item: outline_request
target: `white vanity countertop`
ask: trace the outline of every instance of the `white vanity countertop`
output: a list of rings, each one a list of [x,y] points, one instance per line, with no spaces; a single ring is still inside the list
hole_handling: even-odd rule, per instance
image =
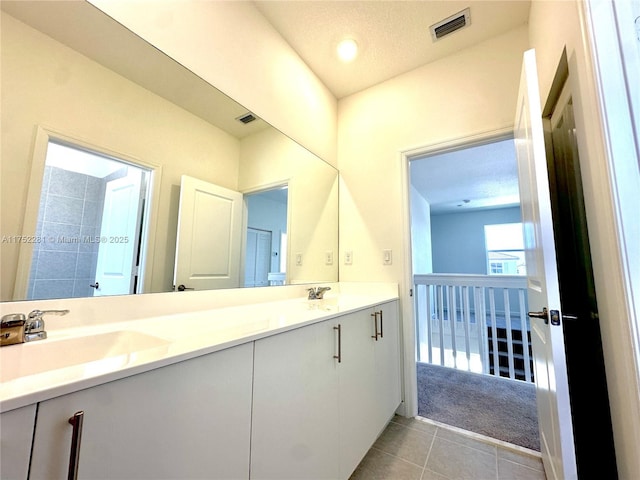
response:
[[[48,339],[0,348],[0,412],[6,411],[213,352],[397,299],[397,284],[377,284],[378,288],[367,289],[365,284],[352,288],[338,283],[322,300],[309,301],[302,297],[289,298],[182,313],[176,313],[122,321],[80,322],[60,328],[50,327],[55,321],[53,316],[47,323]],[[60,308],[52,306],[38,304],[38,308]]]

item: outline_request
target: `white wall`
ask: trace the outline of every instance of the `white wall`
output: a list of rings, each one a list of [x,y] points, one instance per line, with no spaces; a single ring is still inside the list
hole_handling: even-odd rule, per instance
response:
[[[338,240],[335,227],[338,223],[338,174],[335,168],[320,160],[314,155],[274,129],[268,129],[241,139],[238,190],[244,193],[275,185],[288,184],[288,238],[287,283],[317,282],[324,278],[338,279],[338,263],[336,258],[330,266],[325,260],[325,252],[332,252],[335,258],[338,250]],[[302,254],[302,264],[298,265],[296,261],[296,254]]]
[[[171,290],[177,219],[180,174],[187,174],[232,189],[237,189],[240,151],[239,140],[116,74],[2,12],[2,34],[1,163],[2,204],[1,229],[3,235],[23,235],[23,214],[29,186],[36,127],[42,125],[57,132],[135,159],[163,167],[158,204],[153,206],[156,229],[150,234],[158,239],[150,253],[152,276],[148,291],[159,292]],[[0,298],[7,300],[12,298],[18,259],[18,244],[3,243],[1,247],[2,273]]]
[[[240,1],[156,0],[142,0],[134,2],[114,2],[110,0],[89,0],[95,5],[189,69],[275,127],[331,164],[336,165],[336,138],[337,106],[335,98],[302,61],[294,51],[263,17],[251,2]]]
[[[404,282],[406,275],[402,260],[407,243],[404,237],[402,213],[403,193],[401,152],[461,137],[506,128],[513,124],[522,53],[528,46],[526,27],[522,27],[508,33],[343,99],[339,100],[339,167],[341,174],[340,207],[340,251],[353,250],[353,265],[341,270],[341,277],[346,281],[356,281],[374,278],[384,281]],[[383,266],[382,249],[392,249],[394,253],[393,266]]]
[[[491,224],[514,223],[521,222],[521,214],[519,206],[510,208],[492,209],[433,215],[431,219],[433,263],[433,273],[441,273],[488,274],[484,226]]]
[[[621,269],[621,254],[616,236],[615,211],[612,198],[610,174],[606,163],[590,54],[585,45],[581,20],[583,6],[578,1],[533,1],[531,10],[529,28],[531,45],[536,48],[542,104],[546,100],[563,47],[567,48],[570,79],[573,95],[585,202],[606,369],[619,473],[621,479],[640,479],[640,457],[637,452],[640,441],[640,383],[633,352],[632,332],[625,306],[628,300],[624,295],[623,275]]]
[[[340,259],[348,249],[353,251],[353,265],[340,267],[340,279],[346,281],[364,281],[372,279],[399,283],[403,314],[403,331],[406,346],[412,345],[414,330],[410,316],[409,297],[411,265],[407,260],[409,244],[403,214],[409,193],[403,182],[407,175],[402,159],[403,152],[460,138],[513,127],[522,55],[528,47],[528,33],[525,25],[512,31],[348,97],[339,100],[338,147],[338,166],[341,174],[340,197]],[[405,386],[415,381],[415,353],[409,350],[404,353],[404,374]],[[393,249],[393,265],[383,265],[382,249]],[[412,396],[405,396],[406,411],[410,414],[415,406]]]
[[[433,273],[432,245],[431,211],[429,203],[420,192],[411,185],[410,190],[411,232],[412,246],[412,257],[413,273]]]

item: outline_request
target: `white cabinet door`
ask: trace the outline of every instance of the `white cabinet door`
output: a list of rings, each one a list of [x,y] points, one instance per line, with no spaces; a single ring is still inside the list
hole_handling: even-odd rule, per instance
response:
[[[377,382],[375,396],[377,400],[378,414],[378,434],[382,431],[401,403],[401,385],[400,340],[398,302],[394,301],[382,305],[375,310],[381,312],[378,319],[380,336],[375,346],[375,369]]]
[[[385,427],[401,402],[401,384],[398,311],[398,301],[382,304],[382,305],[345,316],[342,321],[342,362],[339,369],[340,387],[339,393],[340,425],[340,452],[341,478],[348,478],[367,452],[372,444]]]
[[[251,392],[252,386],[253,345],[246,344],[42,402],[39,407],[32,457],[31,479],[66,478],[68,467],[72,428],[67,421],[76,411],[84,411],[84,423],[81,441],[78,478],[138,479],[142,478],[165,479],[240,479],[249,477]]]
[[[1,413],[0,416],[0,477],[4,480],[10,480],[27,479],[31,449],[36,410],[36,404]]]
[[[339,474],[338,455],[339,428],[338,421],[338,360],[333,357],[337,354],[337,319],[322,322],[256,341],[255,346],[251,472],[251,479],[297,480],[310,479],[337,479]]]
[[[392,302],[373,309],[364,310],[257,341],[255,347],[251,479],[348,479],[400,404],[399,340],[397,302]],[[333,357],[338,354],[338,325],[340,325],[339,361]]]
[[[378,423],[375,419],[379,416],[377,412],[375,357],[376,338],[374,311],[368,309],[347,315],[342,320],[342,359],[339,369],[339,384],[340,446],[340,478],[347,479],[360,462],[379,433]]]

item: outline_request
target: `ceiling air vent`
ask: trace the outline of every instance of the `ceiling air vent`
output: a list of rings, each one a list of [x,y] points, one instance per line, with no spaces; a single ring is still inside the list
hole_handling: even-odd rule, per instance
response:
[[[245,124],[247,124],[257,119],[254,115],[250,113],[246,113],[246,114],[240,116],[235,119]]]
[[[468,8],[447,18],[435,24],[430,27],[431,35],[434,42],[458,30],[467,26],[471,23],[470,16],[470,9]]]

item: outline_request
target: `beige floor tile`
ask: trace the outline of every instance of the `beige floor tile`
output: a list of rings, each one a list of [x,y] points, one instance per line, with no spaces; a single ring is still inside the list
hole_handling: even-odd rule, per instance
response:
[[[349,480],[546,480],[540,457],[526,451],[505,447],[483,439],[479,439],[470,434],[415,419],[395,416],[375,443]]]
[[[446,428],[438,428],[436,435],[439,438],[447,440],[491,454],[496,455],[496,445],[482,441],[470,436],[468,436]]]
[[[503,459],[498,459],[498,480],[546,480],[546,477],[543,471],[535,469]]]
[[[423,469],[418,466],[379,450],[372,448],[351,476],[349,480],[420,480]]]
[[[391,422],[375,443],[374,447],[385,452],[417,465],[423,467],[426,461],[434,436],[431,434],[412,429],[396,423]]]
[[[540,456],[536,456],[522,452],[517,451],[504,448],[498,448],[497,454],[498,456],[498,460],[503,459],[523,465],[540,471],[544,471],[544,469],[541,458]]]
[[[442,439],[436,436],[426,466],[428,469],[445,476],[453,480],[496,480],[497,476],[496,455],[457,443]]]

